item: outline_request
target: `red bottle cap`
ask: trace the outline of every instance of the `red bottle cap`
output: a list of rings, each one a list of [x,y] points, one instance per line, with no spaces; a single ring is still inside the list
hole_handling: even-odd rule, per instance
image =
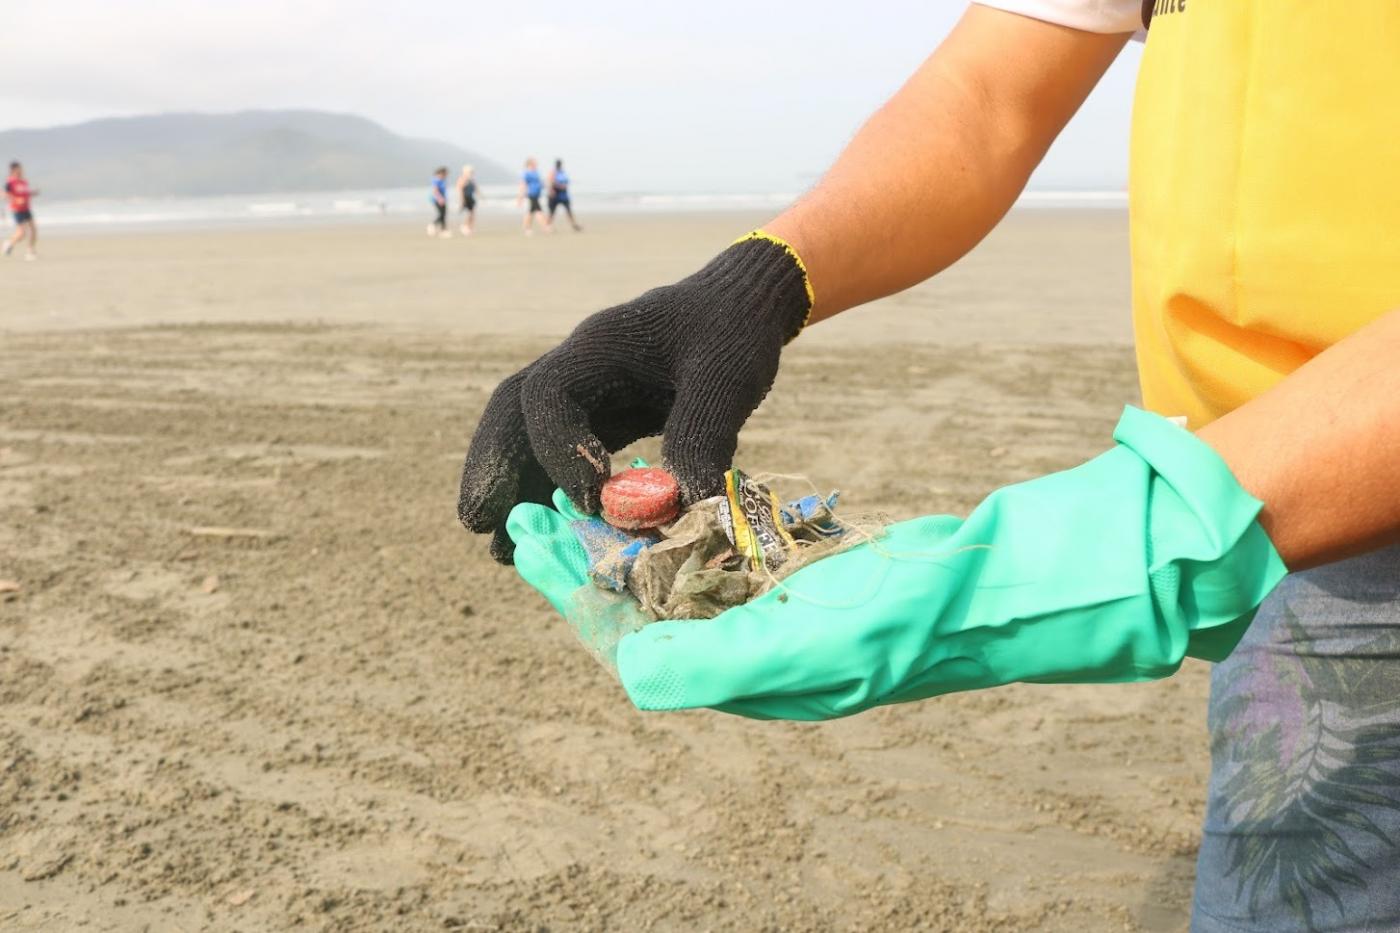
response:
[[[633,530],[654,528],[674,520],[680,512],[680,493],[677,481],[664,469],[654,467],[630,468],[613,476],[604,483],[601,492],[602,517],[609,524],[620,529]]]

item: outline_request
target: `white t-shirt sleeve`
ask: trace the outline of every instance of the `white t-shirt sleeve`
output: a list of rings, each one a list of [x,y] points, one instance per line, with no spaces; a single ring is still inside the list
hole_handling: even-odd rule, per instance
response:
[[[977,4],[999,9],[1056,24],[1094,33],[1135,33],[1143,28],[1142,16],[1143,4],[1140,0],[976,0]]]

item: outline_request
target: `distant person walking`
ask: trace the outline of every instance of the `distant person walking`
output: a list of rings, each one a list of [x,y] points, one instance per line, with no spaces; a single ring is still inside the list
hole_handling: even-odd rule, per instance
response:
[[[473,166],[468,164],[463,166],[462,172],[456,183],[456,189],[459,197],[464,218],[461,227],[461,232],[465,237],[474,234],[477,191]]]
[[[446,180],[448,172],[447,167],[440,167],[434,172],[430,190],[430,200],[434,206],[435,214],[434,220],[428,225],[427,232],[429,236],[438,236],[444,238],[450,238],[451,234],[447,229],[446,214],[448,205],[447,196],[447,184]]]
[[[569,188],[569,177],[563,166],[562,159],[556,159],[548,179],[549,188],[548,205],[548,218],[552,226],[557,207],[563,207],[574,231],[581,231],[581,227],[576,221],[572,212]]]
[[[526,160],[516,204],[519,208],[528,198],[528,205],[523,220],[523,229],[526,236],[532,235],[534,218],[538,215],[543,229],[546,233],[553,233],[552,224],[544,214],[540,201],[543,185],[535,159],[531,157]]]
[[[16,230],[4,244],[3,255],[8,257],[16,245],[27,237],[28,243],[25,259],[31,261],[37,259],[37,231],[31,210],[31,198],[38,195],[39,191],[30,188],[25,178],[21,164],[17,161],[11,161],[9,168],[9,174],[5,186],[5,191],[8,196],[9,206],[16,224]]]

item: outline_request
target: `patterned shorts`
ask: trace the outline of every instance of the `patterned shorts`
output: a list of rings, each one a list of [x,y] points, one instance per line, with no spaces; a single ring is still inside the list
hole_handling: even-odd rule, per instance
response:
[[[1209,723],[1212,739],[1212,770],[1202,846],[1199,856],[1192,929],[1197,932],[1400,931],[1400,548],[1394,548],[1288,577],[1263,605],[1240,647],[1213,671]]]

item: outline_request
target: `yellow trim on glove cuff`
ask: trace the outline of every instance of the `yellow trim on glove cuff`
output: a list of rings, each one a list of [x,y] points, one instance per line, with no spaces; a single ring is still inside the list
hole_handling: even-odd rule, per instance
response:
[[[769,242],[781,247],[794,262],[802,274],[804,287],[809,301],[809,305],[799,330],[805,329],[810,320],[815,303],[815,294],[808,271],[802,259],[795,249],[788,242],[781,238],[761,229],[756,229],[737,238],[731,245],[753,240],[760,240]]]

